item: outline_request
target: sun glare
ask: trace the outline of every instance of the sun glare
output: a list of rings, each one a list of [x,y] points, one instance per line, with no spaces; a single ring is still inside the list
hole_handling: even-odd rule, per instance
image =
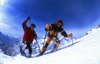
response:
[[[3,6],[5,2],[5,0],[0,0],[0,6]]]

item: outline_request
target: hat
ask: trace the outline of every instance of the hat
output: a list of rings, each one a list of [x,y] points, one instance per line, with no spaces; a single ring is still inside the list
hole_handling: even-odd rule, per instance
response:
[[[30,26],[34,26],[36,29],[36,25],[32,23]]]

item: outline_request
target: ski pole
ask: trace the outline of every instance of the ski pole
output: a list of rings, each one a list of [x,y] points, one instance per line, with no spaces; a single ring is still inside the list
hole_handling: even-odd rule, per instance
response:
[[[45,45],[45,40],[47,35],[47,31],[46,31],[44,39],[44,44],[42,45]]]
[[[71,37],[72,43],[73,45],[73,37]]]
[[[37,39],[35,39],[39,49],[39,51],[41,51],[40,48],[39,43],[38,45]]]

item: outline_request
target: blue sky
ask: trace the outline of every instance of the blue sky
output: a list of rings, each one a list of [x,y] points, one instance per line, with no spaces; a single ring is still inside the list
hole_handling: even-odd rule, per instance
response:
[[[37,33],[38,37],[44,36],[45,34],[45,33],[44,29],[46,24],[51,24],[55,22],[55,21],[60,19],[61,21],[62,19],[65,24],[63,27],[64,30],[69,34],[69,33],[73,33],[74,35],[74,37],[81,37],[85,35],[87,31],[91,30],[93,28],[97,28],[100,22],[100,0],[0,0],[0,31],[4,33],[5,34],[13,36],[18,36],[23,37],[23,33],[24,33],[22,28],[22,24],[25,19],[29,16],[31,17],[31,23],[37,24],[36,25],[36,29],[35,29]],[[29,21],[27,25],[28,27],[29,25]]]

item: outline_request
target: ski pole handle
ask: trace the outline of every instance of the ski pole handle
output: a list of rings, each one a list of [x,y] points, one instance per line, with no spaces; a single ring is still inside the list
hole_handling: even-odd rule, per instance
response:
[[[27,20],[29,20],[30,25],[31,24],[30,19],[31,21],[30,15],[29,17],[28,15]]]

